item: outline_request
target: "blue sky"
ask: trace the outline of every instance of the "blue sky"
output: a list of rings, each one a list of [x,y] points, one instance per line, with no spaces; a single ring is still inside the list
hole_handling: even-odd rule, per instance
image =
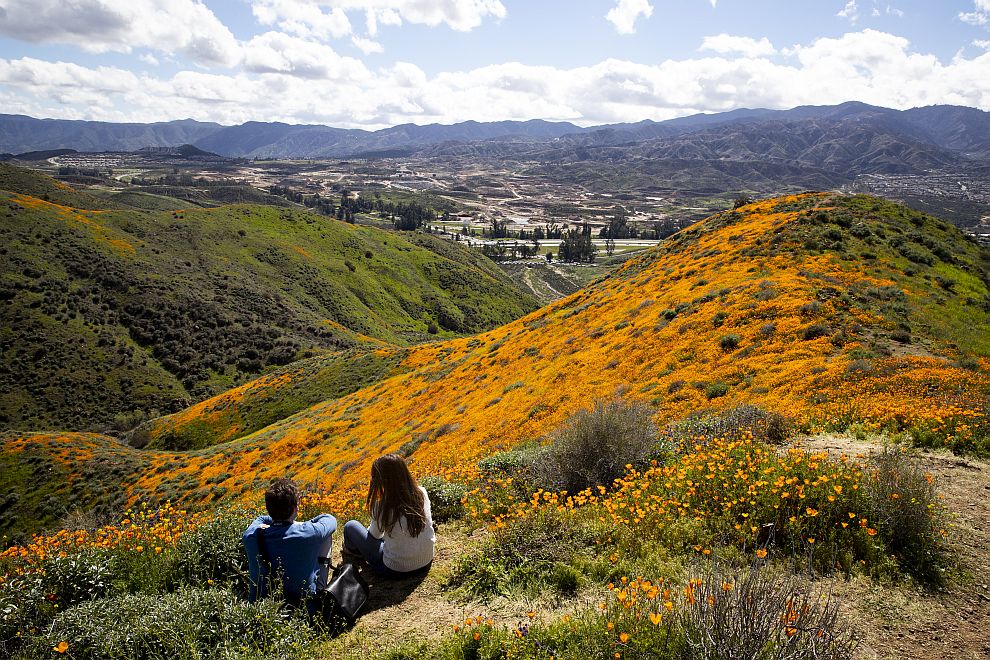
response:
[[[376,128],[392,124],[540,118],[589,124],[657,119],[744,107],[787,107],[857,100],[897,108],[946,103],[990,109],[990,0],[603,0],[587,1],[439,0],[0,0],[0,102],[5,111],[45,117],[123,121],[161,121],[188,117],[225,123],[266,120]]]

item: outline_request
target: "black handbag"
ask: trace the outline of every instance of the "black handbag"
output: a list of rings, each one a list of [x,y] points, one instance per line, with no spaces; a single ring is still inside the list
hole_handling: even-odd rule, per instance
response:
[[[369,587],[354,564],[344,563],[335,567],[331,563],[332,575],[324,595],[324,617],[329,620],[342,618],[352,624],[369,598]]]

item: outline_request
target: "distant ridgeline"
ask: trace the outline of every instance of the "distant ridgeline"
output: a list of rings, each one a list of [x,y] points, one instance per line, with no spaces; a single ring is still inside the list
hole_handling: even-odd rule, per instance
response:
[[[364,277],[365,298],[343,296],[355,307],[331,308],[354,326],[324,326],[329,336],[312,335],[307,315],[274,283],[252,323],[275,316],[286,319],[264,352],[249,342],[268,336],[266,327],[226,325],[209,359],[186,356],[187,328],[210,326],[213,315],[187,316],[160,344],[179,367],[268,359],[279,345],[298,351],[306,342],[350,349],[285,365],[260,379],[138,428],[130,446],[97,434],[8,432],[0,458],[1,492],[26,494],[7,502],[5,521],[23,521],[20,532],[52,524],[74,507],[106,510],[116,499],[177,500],[191,506],[255,497],[269,478],[288,474],[315,489],[313,499],[334,511],[352,503],[375,456],[394,450],[410,457],[418,472],[452,479],[472,474],[480,457],[542,437],[592,400],[622,391],[653,404],[660,423],[747,403],[786,415],[805,431],[887,430],[921,445],[964,451],[990,451],[990,254],[944,221],[872,197],[814,193],[762,201],[716,215],[679,233],[612,275],[563,300],[493,330],[480,331],[486,307],[467,290],[449,290],[459,279],[449,261],[426,261],[420,269],[437,277],[436,298],[422,304],[442,327],[479,335],[399,348],[394,344],[425,331],[425,316],[400,313],[377,278],[398,278],[397,269],[429,254],[391,234],[381,236],[281,210],[237,208],[175,216],[148,214],[126,224],[133,214],[84,213],[11,194],[18,248],[7,252],[6,276],[6,335],[30,348],[4,351],[24,364],[45,363],[28,352],[67,346],[79,357],[50,387],[109,389],[121,378],[113,360],[175,379],[155,358],[156,330],[166,317],[213,303],[232,315],[260,295],[237,293],[253,280],[270,283],[272,262],[284,273],[302,273],[288,284],[312,305],[332,305],[322,297],[349,273]],[[155,277],[147,284],[126,280],[169,312],[133,312],[133,323],[105,344],[71,294],[123,324],[118,282],[132,261]],[[306,282],[326,271],[310,265],[316,246],[349,244],[321,263],[335,274],[308,291]],[[156,390],[150,375],[135,371],[130,397]],[[388,247],[403,251],[379,268]],[[217,371],[208,372],[199,382],[217,382]],[[66,397],[68,406],[95,405]],[[72,263],[58,252],[84,255]],[[18,385],[24,403],[34,394]],[[169,295],[190,297],[170,306]],[[347,316],[359,304],[378,304]],[[169,292],[186,282],[188,294]],[[384,343],[360,341],[357,332]],[[167,261],[151,256],[168,249]]]
[[[333,385],[316,377],[322,394],[299,395],[310,404],[342,389],[357,388],[392,363],[400,347],[435,338],[447,338],[494,328],[537,308],[534,300],[522,293],[491,262],[463,247],[425,235],[393,233],[351,225],[305,212],[262,206],[239,205],[208,209],[156,211],[131,208],[115,196],[112,202],[74,189],[35,172],[0,164],[0,303],[3,349],[0,361],[0,428],[27,430],[107,430],[114,426],[129,428],[147,411],[172,412],[300,359],[318,355],[332,365],[347,357],[369,366],[367,371],[347,369]]]

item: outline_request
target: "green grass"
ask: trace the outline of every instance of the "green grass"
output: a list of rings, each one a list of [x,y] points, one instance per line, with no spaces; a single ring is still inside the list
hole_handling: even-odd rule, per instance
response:
[[[18,167],[5,163],[0,163],[0,190],[15,191],[55,203],[83,209],[123,208],[119,204],[107,201],[98,196],[86,192],[80,191],[59,183],[50,177],[28,169]]]
[[[8,450],[15,437],[0,432],[0,442],[8,448],[0,454],[0,511],[0,533],[4,538],[0,546],[4,547],[16,541],[25,541],[28,534],[56,527],[64,521],[79,514],[89,523],[100,524],[115,520],[126,503],[126,493],[119,487],[123,481],[133,478],[145,465],[140,452],[114,440],[99,436],[86,436],[91,443],[85,452],[74,454],[78,461],[69,466],[59,456],[66,443],[48,436],[26,436],[23,448],[15,452]],[[74,438],[71,443],[76,444],[79,438]]]

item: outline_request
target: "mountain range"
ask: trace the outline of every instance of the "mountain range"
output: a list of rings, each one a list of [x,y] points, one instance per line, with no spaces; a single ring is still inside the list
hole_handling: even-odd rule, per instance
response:
[[[335,158],[368,155],[439,155],[465,153],[458,145],[474,144],[479,155],[522,155],[542,160],[587,157],[597,148],[638,146],[633,155],[669,158],[733,158],[740,155],[829,165],[832,161],[865,160],[867,168],[920,170],[948,165],[980,167],[990,155],[990,113],[968,107],[934,106],[900,111],[851,102],[835,106],[804,106],[789,110],[743,109],[723,113],[694,115],[662,122],[647,121],[582,128],[571,123],[537,120],[418,125],[404,124],[376,131],[253,121],[231,127],[188,119],[163,123],[133,124],[31,118],[20,115],[0,115],[0,151],[12,154],[41,150],[72,149],[83,151],[132,151],[148,147],[173,147],[186,144],[229,157],[262,158]]]

